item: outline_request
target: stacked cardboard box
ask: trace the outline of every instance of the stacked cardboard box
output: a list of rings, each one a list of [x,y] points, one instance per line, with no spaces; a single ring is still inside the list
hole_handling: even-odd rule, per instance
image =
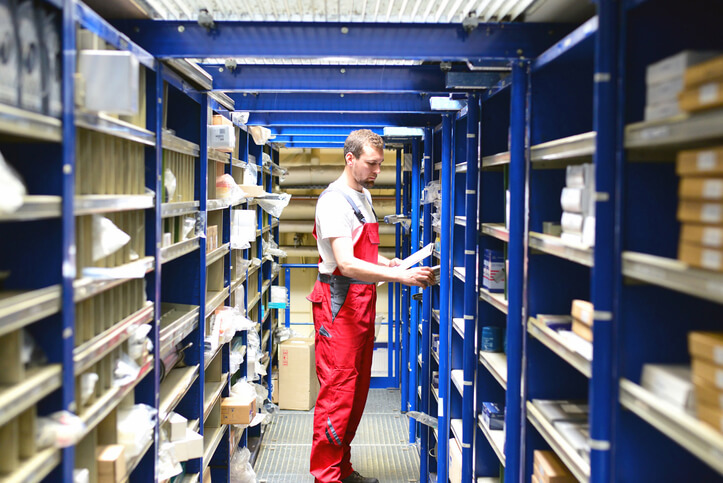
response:
[[[723,432],[723,332],[690,332],[689,337],[689,350],[692,360],[692,378],[697,406],[697,418],[712,426],[718,431]]]
[[[683,97],[686,69],[699,63],[707,60],[716,55],[716,52],[700,51],[682,51],[675,55],[668,57],[648,66],[646,72],[646,96],[645,121],[653,121],[672,117],[683,113]]]
[[[484,249],[483,270],[483,287],[492,293],[500,293],[504,292],[506,283],[505,262],[503,253],[500,251],[489,249]]]
[[[562,191],[560,201],[563,212],[561,220],[561,237],[563,241],[589,247],[594,246],[595,234],[595,196],[595,173],[593,164],[567,166],[566,174],[566,185]]]
[[[575,299],[572,303],[571,316],[572,314],[572,331],[579,336],[589,342],[593,341],[594,308],[591,302]]]
[[[576,479],[555,453],[551,451],[546,451],[534,450],[533,457],[534,471],[532,477],[532,481],[538,483],[577,483]]]
[[[719,271],[723,271],[723,146],[720,147],[679,152],[677,160],[677,173],[681,178],[679,186],[679,204],[677,218],[682,223],[678,257],[683,261],[693,266]]]
[[[684,88],[679,97],[681,110],[692,112],[723,106],[723,55],[687,68],[684,75]]]
[[[207,228],[206,246],[207,252],[213,251],[218,248],[219,244],[218,243],[218,225],[209,225]]]

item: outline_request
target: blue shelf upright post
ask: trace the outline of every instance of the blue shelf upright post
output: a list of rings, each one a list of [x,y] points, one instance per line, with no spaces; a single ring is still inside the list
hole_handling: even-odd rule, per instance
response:
[[[477,248],[479,235],[477,219],[478,195],[478,167],[479,95],[469,94],[467,106],[467,127],[466,134],[467,154],[466,159],[467,165],[465,199],[465,216],[464,265],[466,282],[464,286],[464,313],[463,369],[464,381],[462,417],[463,423],[462,446],[462,481],[471,481],[473,474],[473,441],[477,426],[475,413],[474,390],[475,370],[477,365],[476,344],[476,322],[479,296],[477,290]]]
[[[400,411],[405,412],[406,404],[406,395],[403,389],[406,385],[406,371],[403,366],[405,345],[402,337],[401,318],[401,284],[394,283],[392,292],[392,285],[388,288],[389,292],[389,297],[393,299],[394,315],[394,319],[390,314],[389,321],[394,320],[394,340],[393,351],[389,352],[390,363],[389,367],[392,367],[391,362],[392,356],[394,360],[394,374],[396,375],[397,383],[402,390]],[[401,163],[402,155],[401,150],[396,149],[396,170],[395,213],[400,215],[402,199],[401,195],[402,177]],[[399,224],[395,224],[395,258],[402,258],[401,246],[402,228]]]
[[[524,361],[524,346],[526,317],[526,260],[528,229],[528,196],[528,164],[529,88],[529,62],[521,60],[512,62],[511,108],[510,117],[510,166],[509,183],[511,195],[510,200],[509,269],[507,336],[508,374],[506,399],[505,442],[506,467],[505,481],[521,481],[525,473],[524,466],[523,449],[525,418],[525,391],[522,386]]]
[[[595,49],[593,128],[596,133],[594,162],[595,166],[596,199],[595,208],[595,245],[591,284],[591,298],[594,308],[593,338],[595,347],[595,355],[592,361],[592,373],[589,402],[591,410],[590,416],[591,482],[598,483],[613,481],[611,448],[613,417],[617,403],[617,378],[614,367],[617,349],[614,339],[614,321],[616,293],[616,281],[620,275],[621,251],[617,236],[616,205],[619,201],[616,195],[616,156],[622,151],[621,138],[618,134],[618,93],[617,56],[618,48],[619,4],[610,0],[598,0],[598,28]]]
[[[441,183],[441,215],[440,238],[441,242],[440,291],[440,311],[439,322],[440,326],[439,341],[439,389],[437,481],[448,481],[448,449],[450,429],[450,412],[451,336],[450,330],[451,324],[451,287],[453,280],[452,251],[451,242],[453,218],[452,195],[451,191],[453,166],[452,154],[452,120],[449,114],[444,114],[442,118]]]
[[[408,410],[417,411],[417,403],[418,369],[417,356],[419,352],[418,345],[418,334],[417,325],[420,319],[419,315],[420,303],[410,297],[420,292],[420,287],[411,287],[409,299],[411,304],[410,310],[411,314],[409,326],[410,336],[409,360],[410,370],[410,379],[408,387],[408,395],[409,403]],[[419,142],[416,138],[412,140],[412,163],[410,199],[411,209],[410,218],[411,222],[410,227],[411,251],[413,252],[419,249],[419,215],[420,183],[420,161]],[[417,437],[415,420],[409,419],[409,442],[414,443]]]

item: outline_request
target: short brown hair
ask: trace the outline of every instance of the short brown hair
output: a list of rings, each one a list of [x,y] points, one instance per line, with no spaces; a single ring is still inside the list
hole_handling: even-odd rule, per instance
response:
[[[345,141],[344,148],[344,157],[348,153],[352,153],[353,156],[358,159],[361,155],[365,146],[371,147],[375,149],[384,150],[384,142],[381,136],[368,129],[360,129],[351,132]]]

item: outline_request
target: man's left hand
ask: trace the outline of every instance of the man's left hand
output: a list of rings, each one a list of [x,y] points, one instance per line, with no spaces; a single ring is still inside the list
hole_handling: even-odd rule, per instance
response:
[[[399,266],[402,262],[403,261],[397,258],[394,258],[389,261],[389,267],[394,267]]]

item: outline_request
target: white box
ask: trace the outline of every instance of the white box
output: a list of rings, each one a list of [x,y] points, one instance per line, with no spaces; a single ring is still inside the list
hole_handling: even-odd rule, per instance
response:
[[[186,442],[184,438],[182,440],[171,442],[173,454],[174,454],[177,461],[182,462],[189,460],[186,450]]]
[[[187,424],[187,418],[177,413],[172,412],[168,418],[169,432],[169,437],[171,442],[175,442],[184,439],[186,434]]]
[[[646,83],[650,85],[683,75],[686,68],[709,59],[718,54],[714,51],[698,51],[686,50],[649,65],[646,70]]]
[[[684,78],[682,75],[674,77],[662,82],[648,85],[646,89],[646,106],[654,106],[660,104],[668,104],[674,102],[677,104],[679,93],[683,90]]]
[[[645,106],[644,121],[654,121],[669,118],[680,114],[682,113],[677,100],[667,103],[657,104],[653,106]]]
[[[563,212],[561,219],[561,225],[563,233],[582,234],[583,229],[584,217],[582,214],[578,213]]]
[[[129,52],[125,51],[97,50],[81,50],[78,55],[78,69],[85,82],[85,93],[84,108],[93,111],[101,111],[132,116],[138,113],[139,107],[139,60]]]
[[[682,365],[652,364],[644,364],[641,379],[641,386],[661,398],[679,407],[690,409],[694,407],[694,387],[692,381],[692,375],[690,366]]]
[[[187,459],[194,459],[203,457],[204,444],[203,440],[203,436],[190,429],[186,428],[186,436],[184,440],[185,446],[185,450]]]
[[[233,125],[207,125],[208,147],[224,152],[232,152],[235,146],[235,131]]]

